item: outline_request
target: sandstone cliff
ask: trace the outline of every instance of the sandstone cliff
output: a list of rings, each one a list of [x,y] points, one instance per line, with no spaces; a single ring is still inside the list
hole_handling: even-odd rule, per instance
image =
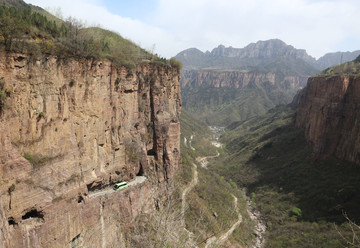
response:
[[[306,87],[301,94],[297,111],[296,120],[296,126],[303,128],[305,132],[306,139],[310,142],[313,147],[315,157],[325,157],[329,155],[334,155],[339,158],[360,164],[360,117],[359,113],[360,103],[360,78],[353,76],[319,76],[310,78]]]
[[[276,85],[281,88],[285,90],[296,90],[305,86],[307,81],[308,77],[304,76],[281,76],[277,74],[269,72],[260,73],[256,72],[228,71],[195,70],[182,70],[182,74],[181,85],[182,88],[189,87],[197,87],[204,86],[220,88],[243,88],[251,83],[269,83],[272,85]]]
[[[125,242],[123,232],[140,213],[151,213],[167,194],[167,187],[179,165],[180,159],[179,137],[180,133],[179,115],[181,110],[180,77],[178,69],[155,64],[142,64],[133,69],[114,66],[110,61],[96,61],[75,59],[59,60],[55,57],[47,57],[38,61],[25,54],[8,54],[2,53],[0,57],[0,79],[2,76],[2,90],[8,94],[0,120],[0,178],[1,182],[0,213],[0,247],[94,247],[118,247]],[[90,197],[96,192],[123,180],[132,181],[137,176],[147,176],[145,182],[127,189],[96,197]]]

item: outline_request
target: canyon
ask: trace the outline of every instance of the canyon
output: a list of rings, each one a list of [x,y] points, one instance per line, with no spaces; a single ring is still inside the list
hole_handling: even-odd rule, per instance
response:
[[[180,129],[179,116],[181,111],[180,78],[179,69],[171,66],[147,62],[137,64],[134,69],[118,66],[105,59],[99,60],[74,58],[60,59],[55,56],[46,56],[36,59],[30,54],[1,51],[0,64],[1,90],[7,94],[5,105],[1,110],[0,127],[0,178],[1,182],[0,213],[0,247],[116,247],[127,242],[129,228],[141,214],[150,214],[160,208],[168,195],[172,186],[173,177],[180,165]],[[111,188],[113,184],[122,181],[132,182],[137,176],[146,177],[144,182],[110,194],[90,198],[89,195],[102,189]]]

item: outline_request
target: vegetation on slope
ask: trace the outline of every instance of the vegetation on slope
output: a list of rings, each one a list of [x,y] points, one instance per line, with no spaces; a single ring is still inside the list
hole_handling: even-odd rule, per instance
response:
[[[351,246],[340,236],[342,235],[350,241],[354,233],[351,229],[351,225],[344,217],[344,212],[358,224],[360,220],[358,209],[360,202],[360,168],[353,164],[333,158],[322,161],[313,161],[311,155],[312,151],[306,142],[302,131],[293,126],[294,109],[289,106],[280,106],[270,111],[265,115],[234,124],[222,139],[230,156],[213,162],[210,169],[222,175],[229,180],[233,180],[237,185],[247,187],[251,197],[267,223],[267,247],[332,247]]]
[[[208,87],[204,86],[197,88],[186,88],[182,89],[183,104],[184,108],[196,115],[207,123],[213,125],[226,126],[233,122],[241,120],[245,120],[257,115],[264,114],[269,109],[279,104],[284,104],[290,102],[292,95],[284,90],[269,83],[252,83],[241,89]]]
[[[320,75],[332,76],[339,75],[349,75],[360,76],[360,56],[359,56],[353,61],[347,62],[340,65],[335,66],[325,69]]]
[[[70,17],[65,21],[58,19],[40,8],[27,5],[21,1],[15,1],[6,0],[6,6],[0,6],[0,43],[4,44],[5,51],[11,51],[28,53],[35,58],[40,58],[45,55],[54,55],[60,58],[65,59],[71,57],[91,59],[108,59],[116,64],[125,66],[131,68],[137,64],[143,62],[154,62],[172,66],[181,70],[181,63],[173,59],[169,61],[164,58],[161,58],[141,48],[130,41],[113,32],[99,28],[84,28],[83,24],[79,20]]]
[[[209,143],[209,138],[213,135],[209,130],[207,126],[190,114],[184,111],[181,116],[182,137],[181,148],[183,164],[183,170],[179,177],[179,181],[183,185],[188,185],[192,179],[193,175],[194,163],[198,164],[197,168],[198,172],[199,181],[192,191],[190,191],[187,197],[188,208],[185,213],[186,221],[186,228],[194,234],[194,241],[199,247],[203,247],[208,239],[215,235],[219,235],[224,232],[236,222],[238,215],[234,208],[234,200],[232,194],[238,197],[239,208],[243,217],[243,221],[230,238],[231,243],[249,246],[252,242],[253,236],[252,237],[254,223],[250,219],[246,211],[246,202],[243,198],[243,192],[232,182],[206,169],[201,167],[195,158],[216,155],[218,149]],[[192,146],[183,142],[185,136],[189,142],[191,134],[194,135]]]
[[[196,158],[216,154],[216,148],[210,144],[209,139],[212,134],[204,123],[198,120],[185,111],[181,116],[182,137],[181,148],[183,164],[182,169],[178,173],[175,180],[176,184],[175,187],[169,187],[174,190],[170,195],[165,203],[158,208],[154,215],[141,215],[125,234],[125,247],[204,247],[207,240],[215,235],[219,235],[225,233],[237,220],[238,214],[234,207],[234,201],[232,194],[238,197],[238,206],[241,210],[243,221],[231,236],[228,244],[238,244],[248,246],[252,243],[253,224],[248,216],[246,209],[246,203],[242,198],[244,193],[237,188],[235,184],[227,181],[224,178],[205,169],[200,166]],[[194,163],[198,164],[197,168],[198,174],[198,183],[190,190],[186,196],[186,203],[185,216],[182,216],[182,194],[185,188],[189,186],[194,177]],[[184,136],[189,142],[191,135],[194,135],[192,146],[188,143],[184,144]],[[188,230],[194,234],[189,236]]]

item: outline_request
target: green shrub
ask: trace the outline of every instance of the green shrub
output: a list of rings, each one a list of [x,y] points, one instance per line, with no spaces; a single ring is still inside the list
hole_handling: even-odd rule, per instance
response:
[[[33,155],[29,154],[30,153],[25,153],[24,156],[25,160],[26,158],[32,165],[34,163],[34,159]]]
[[[1,113],[3,109],[4,109],[6,105],[6,101],[7,97],[5,93],[4,92],[0,90],[0,113]]]
[[[17,185],[13,184],[8,188],[9,193],[10,193],[14,191],[16,186]]]
[[[293,207],[290,212],[291,217],[292,216],[296,216],[298,219],[302,217],[302,210],[300,208],[294,207]]]
[[[182,63],[176,59],[175,58],[171,58],[170,61],[170,65],[173,67],[177,68],[179,70],[183,69],[182,68]]]
[[[23,157],[29,161],[34,167],[35,168],[37,168],[54,159],[56,157],[52,157],[40,155],[33,155],[29,153],[24,153],[24,155]]]

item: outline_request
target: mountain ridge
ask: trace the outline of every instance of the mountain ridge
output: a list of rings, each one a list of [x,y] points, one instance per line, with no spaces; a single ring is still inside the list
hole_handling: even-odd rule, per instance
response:
[[[333,52],[325,54],[318,59],[316,59],[307,53],[305,49],[298,49],[286,43],[279,39],[271,39],[263,41],[261,40],[254,43],[251,43],[242,48],[235,48],[231,46],[227,47],[220,45],[210,51],[203,52],[196,48],[192,48],[186,49],[178,53],[175,57],[182,62],[185,69],[193,68],[200,69],[209,68],[209,59],[214,59],[219,60],[220,58],[237,63],[241,62],[244,63],[241,59],[263,59],[270,58],[272,59],[286,57],[296,59],[300,59],[312,66],[316,69],[319,70],[325,69],[336,64],[340,64],[354,59],[360,54],[360,50],[349,52]],[[189,63],[189,61],[196,61],[196,63]],[[244,67],[244,64],[236,67]],[[202,64],[197,63],[202,60]]]

